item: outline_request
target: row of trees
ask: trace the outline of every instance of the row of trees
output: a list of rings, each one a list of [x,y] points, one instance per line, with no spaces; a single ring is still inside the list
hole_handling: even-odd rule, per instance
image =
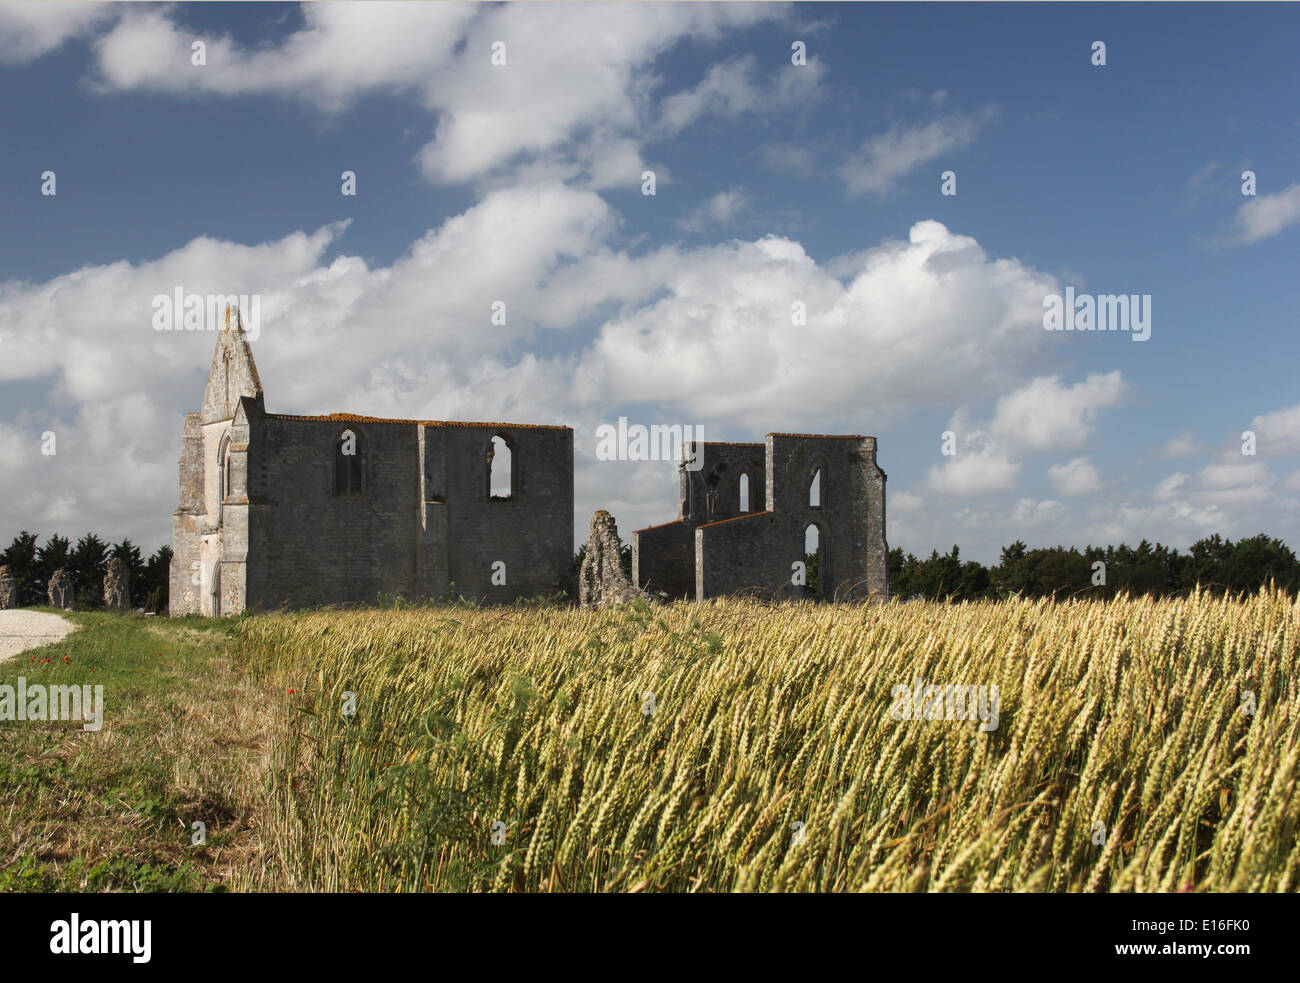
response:
[[[1187,591],[1197,586],[1234,592],[1254,591],[1271,583],[1290,591],[1300,590],[1300,560],[1282,541],[1263,534],[1233,542],[1216,535],[1195,542],[1187,553],[1143,540],[1138,546],[1067,548],[1061,546],[1031,550],[1021,540],[1003,548],[1000,563],[990,568],[973,561],[961,562],[957,545],[947,556],[935,551],[924,561],[897,548],[889,552],[890,592],[903,599],[918,597],[959,601],[992,598],[1018,593],[1028,597],[1071,596],[1111,597],[1118,594],[1166,596]]]
[[[162,613],[168,604],[169,570],[172,553],[170,546],[162,546],[145,561],[138,546],[126,539],[115,545],[107,544],[94,534],[85,534],[73,545],[68,538],[55,534],[50,536],[43,546],[38,544],[38,536],[23,530],[0,555],[0,565],[8,566],[8,572],[15,584],[18,606],[47,605],[47,585],[54,572],[65,567],[72,579],[78,609],[103,607],[103,582],[109,560],[117,557],[126,566],[130,579],[131,607]]]

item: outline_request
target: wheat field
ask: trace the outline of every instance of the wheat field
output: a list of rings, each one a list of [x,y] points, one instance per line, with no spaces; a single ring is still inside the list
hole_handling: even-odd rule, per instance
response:
[[[1199,593],[1186,598],[853,605],[729,601],[588,611],[552,606],[418,608],[273,614],[245,619],[237,628],[236,657],[258,682],[277,691],[284,707],[272,746],[271,811],[262,835],[274,862],[235,889],[406,891],[1295,891],[1300,882],[1296,778],[1300,770],[1299,603],[1282,593],[1265,591],[1240,600]],[[997,687],[996,721],[892,713],[894,694],[923,684]]]

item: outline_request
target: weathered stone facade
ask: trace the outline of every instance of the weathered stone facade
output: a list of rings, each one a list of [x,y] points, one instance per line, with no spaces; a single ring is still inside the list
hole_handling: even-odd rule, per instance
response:
[[[708,443],[693,445],[701,466],[693,472],[681,464],[678,520],[633,532],[633,580],[637,587],[655,594],[699,599],[753,591],[775,597],[806,597],[806,589],[794,583],[794,565],[805,561],[805,538],[809,526],[817,528],[818,599],[887,599],[888,583],[884,492],[886,476],[876,463],[876,440],[872,437],[768,433],[765,443]],[[814,504],[809,493],[816,476],[819,496]]]
[[[590,524],[590,534],[586,546],[579,579],[579,601],[581,606],[598,608],[613,605],[627,604],[638,598],[648,599],[648,595],[634,587],[622,569],[620,554],[620,542],[614,517],[608,511],[601,509],[594,514]]]
[[[0,610],[4,610],[17,607],[17,585],[9,573],[7,565],[0,565]]]
[[[67,610],[72,610],[75,603],[75,595],[71,578],[66,568],[60,568],[54,572],[48,584],[47,595],[50,606]]]
[[[382,597],[400,596],[410,600],[459,596],[491,603],[574,590],[572,571],[573,509],[573,431],[570,427],[372,418],[343,413],[303,417],[266,413],[262,388],[243,326],[228,314],[226,328],[219,333],[201,410],[186,415],[180,463],[180,504],[175,513],[169,613],[228,615],[247,609],[303,607],[342,602],[371,603]],[[505,454],[490,455],[496,438],[509,450],[509,496],[492,495],[492,470],[506,468]]]
[[[107,610],[121,612],[130,611],[130,595],[129,572],[124,563],[116,557],[109,560],[103,586],[104,603]]]

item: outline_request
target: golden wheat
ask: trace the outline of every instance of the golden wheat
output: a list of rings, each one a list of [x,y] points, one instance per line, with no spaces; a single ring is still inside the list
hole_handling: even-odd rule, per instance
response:
[[[238,651],[245,664],[289,702],[277,742],[271,835],[292,887],[305,890],[802,891],[965,891],[1294,890],[1297,883],[1300,604],[1280,592],[1234,600],[1200,593],[1184,598],[851,606],[726,601],[592,612],[555,607],[435,608],[266,615],[242,621]],[[996,730],[977,719],[895,719],[893,688],[908,692],[921,684],[998,687]],[[344,714],[345,693],[355,693],[356,715]]]

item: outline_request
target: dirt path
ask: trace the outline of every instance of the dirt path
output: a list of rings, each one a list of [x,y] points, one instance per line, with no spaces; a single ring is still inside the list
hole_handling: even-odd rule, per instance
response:
[[[0,663],[28,649],[57,642],[78,627],[59,615],[49,613],[18,610],[2,610],[0,614]]]

